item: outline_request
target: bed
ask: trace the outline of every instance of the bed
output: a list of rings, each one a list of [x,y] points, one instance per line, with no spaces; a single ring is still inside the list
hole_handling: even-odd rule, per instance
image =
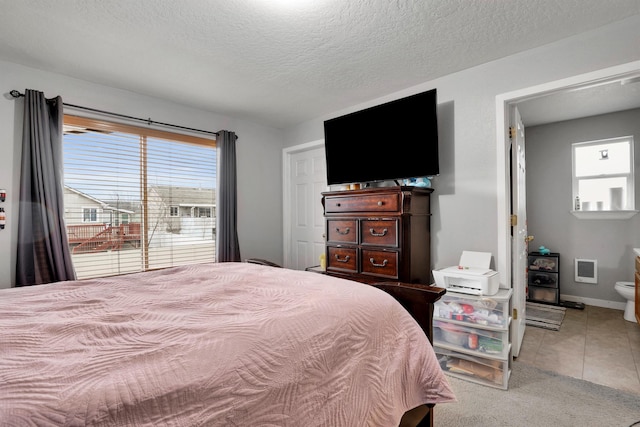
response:
[[[116,425],[173,426],[397,426],[406,410],[456,401],[422,327],[405,309],[407,289],[400,289],[398,298],[403,304],[375,287],[315,273],[244,263],[217,263],[186,266],[106,278],[62,282],[0,291],[0,426],[112,426]],[[387,283],[387,291],[400,288]]]

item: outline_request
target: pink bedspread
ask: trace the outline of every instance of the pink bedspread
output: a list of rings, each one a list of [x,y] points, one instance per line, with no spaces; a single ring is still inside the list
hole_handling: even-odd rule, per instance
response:
[[[164,426],[397,426],[403,412],[421,404],[454,401],[454,397],[422,330],[393,298],[376,288],[319,274],[240,263],[222,263],[172,268],[165,270],[115,277],[0,290],[0,426],[96,426],[131,425]]]

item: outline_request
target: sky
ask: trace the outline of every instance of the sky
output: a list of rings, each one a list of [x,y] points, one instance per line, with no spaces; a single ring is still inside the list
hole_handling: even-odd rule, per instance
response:
[[[118,200],[140,201],[141,151],[140,136],[121,133],[86,132],[81,134],[64,134],[64,184],[100,200]],[[215,148],[151,138],[147,138],[147,185],[171,185],[181,187],[192,187],[211,189],[216,187],[216,152]]]

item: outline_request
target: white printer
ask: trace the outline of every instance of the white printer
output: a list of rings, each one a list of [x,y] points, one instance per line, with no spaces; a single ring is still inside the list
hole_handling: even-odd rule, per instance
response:
[[[490,269],[491,253],[467,251],[463,251],[458,265],[437,270],[433,270],[433,275],[437,286],[455,292],[476,295],[495,295],[499,289],[499,276],[497,272]]]

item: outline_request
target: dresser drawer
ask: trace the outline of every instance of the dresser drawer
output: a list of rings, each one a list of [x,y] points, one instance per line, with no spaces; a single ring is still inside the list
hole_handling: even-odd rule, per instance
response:
[[[636,258],[635,265],[635,271],[639,273],[640,273],[640,257],[637,256]]]
[[[327,222],[327,241],[337,243],[348,243],[357,244],[357,221],[354,219],[329,219]]]
[[[327,270],[329,271],[333,270],[337,271],[357,273],[357,248],[343,247],[327,246],[328,257],[327,260]]]
[[[372,245],[392,247],[398,247],[398,219],[366,219],[361,221],[360,232],[361,240],[361,244],[366,245]]]
[[[398,278],[398,260],[399,254],[395,251],[382,251],[362,249],[362,258],[361,267],[362,273],[374,275],[394,279]]]
[[[346,213],[369,212],[400,212],[400,194],[366,194],[368,195],[348,196],[331,196],[325,197],[325,213]]]

